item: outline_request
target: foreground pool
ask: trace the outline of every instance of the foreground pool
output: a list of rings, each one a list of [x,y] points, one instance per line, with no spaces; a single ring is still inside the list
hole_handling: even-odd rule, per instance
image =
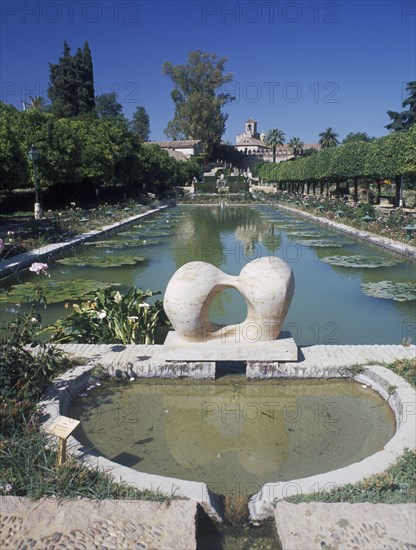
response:
[[[75,436],[86,447],[95,450],[111,460],[143,472],[203,482],[215,493],[249,495],[259,491],[264,483],[291,480],[329,471],[354,463],[382,449],[395,433],[395,420],[391,409],[377,393],[350,380],[248,382],[241,375],[227,375],[215,381],[199,382],[192,380],[169,381],[109,382],[72,403],[71,415],[82,420]]]

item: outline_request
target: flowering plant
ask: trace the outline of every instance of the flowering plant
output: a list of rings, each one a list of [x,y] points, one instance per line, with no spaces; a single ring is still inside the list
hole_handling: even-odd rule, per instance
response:
[[[66,317],[45,328],[43,331],[52,334],[52,340],[56,342],[100,343],[139,344],[153,344],[155,339],[155,332],[157,328],[170,325],[163,309],[162,304],[159,300],[153,306],[145,300],[160,293],[132,288],[124,295],[112,288],[107,288],[96,293],[93,299],[71,305],[67,302],[64,307],[71,310],[70,314]]]

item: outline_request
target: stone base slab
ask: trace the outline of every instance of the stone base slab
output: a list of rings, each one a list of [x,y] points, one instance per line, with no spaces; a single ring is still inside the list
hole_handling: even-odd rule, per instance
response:
[[[170,331],[166,338],[163,348],[166,361],[186,361],[190,362],[199,361],[258,361],[271,362],[298,361],[298,348],[294,340],[289,332],[282,332],[279,339],[273,341],[257,342],[235,341],[228,339],[221,340],[221,339],[204,342],[189,342],[178,336],[176,332]]]
[[[279,502],[276,506],[274,513],[278,535],[283,549],[295,550],[321,550],[322,548],[379,550],[383,548],[397,549],[416,548],[416,504],[381,504],[361,503],[357,504],[343,503],[321,503],[315,502],[296,504],[290,504],[286,502]]]
[[[25,498],[9,496],[0,498],[0,547],[4,550],[14,550],[18,548],[80,550],[151,548],[165,548],[181,550],[196,550],[196,535],[197,505],[195,501],[185,500],[176,500],[169,503],[142,501],[105,500],[99,501],[82,499],[74,500],[46,498],[36,501]]]

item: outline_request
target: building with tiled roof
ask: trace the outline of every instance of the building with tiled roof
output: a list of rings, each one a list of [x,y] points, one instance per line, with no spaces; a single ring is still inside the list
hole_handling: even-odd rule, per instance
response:
[[[254,119],[250,118],[245,123],[245,129],[243,133],[236,135],[236,142],[235,149],[243,153],[247,156],[244,163],[246,167],[252,166],[259,163],[267,161],[273,162],[273,151],[272,147],[266,145],[264,141],[265,133],[259,133],[257,129],[257,123]],[[285,144],[276,148],[276,162],[287,160],[294,156],[289,146]],[[321,148],[319,144],[304,144],[304,149],[312,148],[317,149]]]
[[[179,158],[176,160],[189,160],[192,156],[196,156],[202,153],[203,147],[202,140],[194,140],[188,139],[190,140],[163,141],[157,142],[148,142],[146,143],[154,144],[158,145],[164,149],[166,149],[170,155],[177,158],[170,152],[179,153],[186,158]]]

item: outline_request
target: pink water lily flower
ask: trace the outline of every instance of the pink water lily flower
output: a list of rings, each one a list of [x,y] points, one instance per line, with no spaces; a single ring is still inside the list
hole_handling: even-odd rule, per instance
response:
[[[30,266],[29,271],[36,273],[38,275],[47,275],[49,267],[48,264],[39,262],[35,262]]]

